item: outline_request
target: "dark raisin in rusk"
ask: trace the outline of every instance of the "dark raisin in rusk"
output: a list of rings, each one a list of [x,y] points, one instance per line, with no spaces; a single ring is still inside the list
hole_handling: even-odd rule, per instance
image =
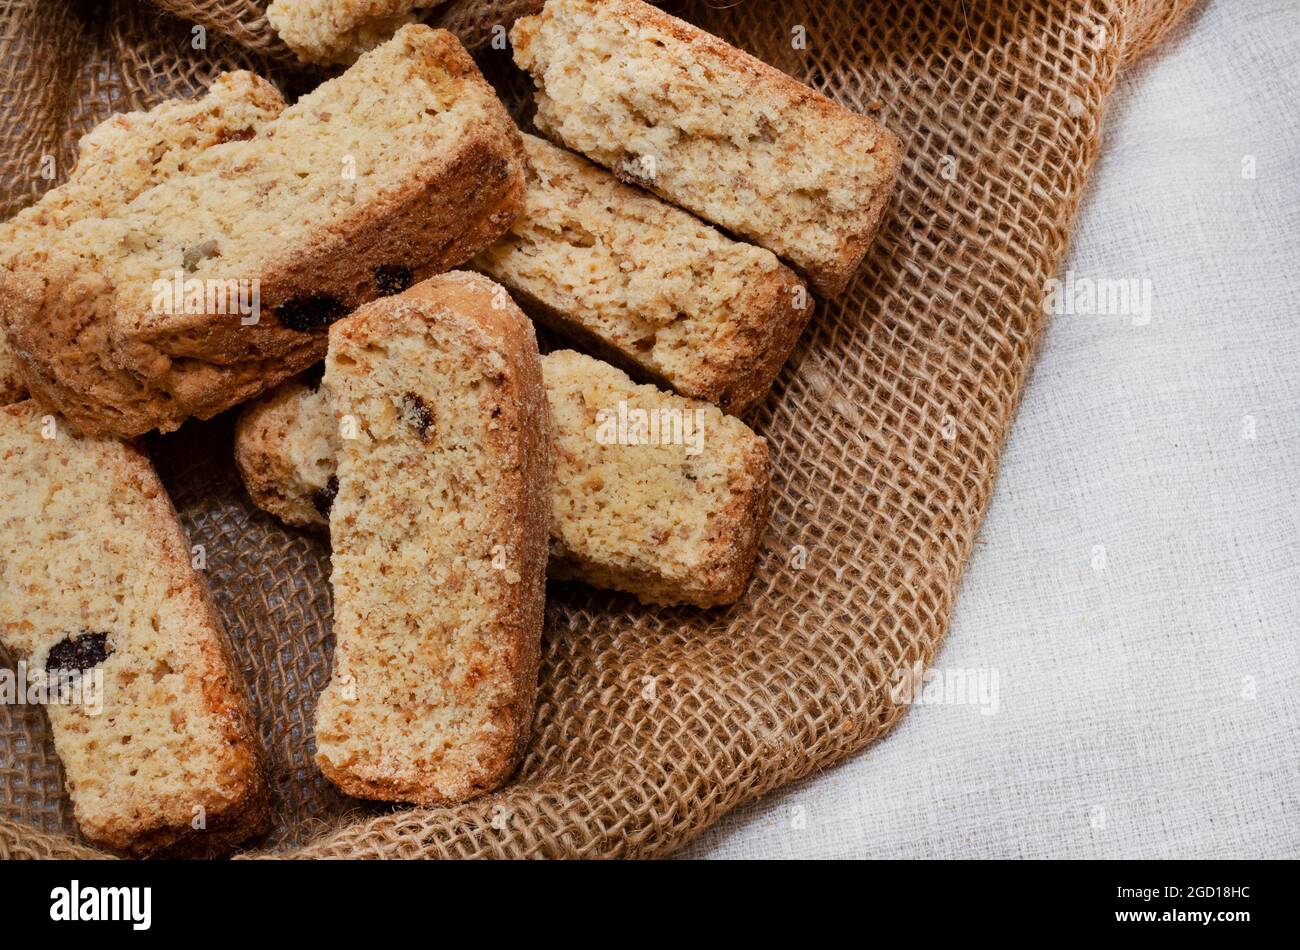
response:
[[[374,272],[374,276],[377,288],[381,295],[388,296],[400,293],[410,287],[413,279],[413,271],[408,266],[396,264],[390,264],[377,267]]]
[[[319,514],[324,518],[328,519],[338,492],[339,484],[336,476],[330,476],[325,486],[313,493],[312,502]]]
[[[307,332],[326,327],[347,315],[348,311],[342,301],[332,295],[313,295],[305,297],[295,297],[275,308],[275,316],[282,325],[289,329],[301,332]]]
[[[300,374],[298,378],[301,383],[309,388],[314,392],[318,390],[323,379],[325,367],[324,360],[311,366]]]
[[[108,634],[101,632],[83,632],[73,635],[68,635],[49,651],[45,668],[47,672],[83,672],[101,664],[112,652],[107,644]]]
[[[434,419],[432,410],[421,397],[411,392],[406,392],[402,398],[402,409],[403,421],[414,429],[422,442],[427,440],[429,430],[432,426]]]

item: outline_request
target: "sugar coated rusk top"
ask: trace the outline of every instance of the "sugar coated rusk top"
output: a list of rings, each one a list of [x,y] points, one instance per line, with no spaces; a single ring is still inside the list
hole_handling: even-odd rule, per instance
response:
[[[77,678],[78,688],[49,695],[46,708],[78,824],[90,840],[132,854],[218,854],[265,828],[267,805],[258,744],[244,691],[228,652],[224,632],[191,561],[191,550],[149,460],[125,443],[79,437],[31,400],[0,409],[0,642],[28,673]]]
[[[475,258],[474,266],[506,285],[535,317],[611,360],[688,396],[708,400],[735,414],[742,412],[764,397],[814,309],[813,299],[797,276],[768,250],[728,238],[699,219],[638,188],[621,183],[608,171],[534,136],[524,136],[529,175],[524,210],[505,236]]]
[[[0,268],[7,267],[20,252],[41,246],[52,234],[83,218],[105,218],[170,175],[201,151],[211,146],[250,137],[284,109],[284,101],[274,86],[252,73],[240,71],[220,75],[201,98],[165,101],[149,111],[117,114],[95,127],[80,140],[77,161],[65,183],[47,192],[39,201],[0,225]],[[0,301],[0,404],[17,400],[25,390],[17,356],[11,351],[3,324],[7,323],[6,308]]]
[[[530,735],[540,645],[550,493],[550,427],[533,327],[501,288],[479,275],[452,272],[365,307],[332,328],[324,382],[341,432],[337,490],[330,515],[336,647],[332,680],[320,699],[316,721],[317,758],[325,775],[351,795],[430,804],[463,800],[501,785],[515,768]]]
[[[517,20],[511,32],[515,61],[530,72],[537,86],[537,125],[541,130],[633,182],[784,257],[808,276],[817,291],[831,296],[840,292],[860,263],[882,215],[899,162],[899,141],[879,123],[850,111],[725,42],[638,0],[549,0],[539,15]]]
[[[766,443],[740,421],[701,401],[687,399],[634,383],[615,367],[571,351],[556,351],[541,358],[551,416],[553,469],[549,575],[633,593],[646,602],[711,606],[733,602],[743,593],[766,522],[769,469]],[[325,529],[338,486],[336,463],[340,439],[326,391],[294,379],[246,407],[236,430],[235,454],[243,480],[256,505],[291,524]],[[657,417],[654,433],[648,428],[651,414]]]
[[[107,219],[79,221],[63,232],[56,248],[37,264],[40,325],[108,324],[111,361],[142,385],[164,393],[129,393],[107,384],[96,394],[103,411],[74,397],[91,389],[81,375],[99,381],[92,359],[74,335],[47,342],[35,361],[71,393],[69,414],[84,430],[130,436],[156,426],[171,429],[188,415],[210,416],[273,385],[324,355],[326,326],[356,306],[472,257],[507,228],[522,205],[523,160],[518,131],[464,49],[451,34],[413,24],[302,99],[250,138],[206,149],[174,174]],[[232,304],[251,301],[255,291],[258,309],[250,315]],[[94,275],[104,286],[89,286],[78,275]],[[50,274],[68,275],[56,284]]]
[[[273,0],[266,9],[267,18],[282,40],[305,62],[324,64],[345,64],[353,62],[359,55],[383,42],[401,26],[415,21],[418,13],[437,4],[442,0]]]

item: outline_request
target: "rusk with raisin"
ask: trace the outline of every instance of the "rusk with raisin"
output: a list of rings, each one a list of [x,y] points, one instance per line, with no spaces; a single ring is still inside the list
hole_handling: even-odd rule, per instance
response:
[[[542,357],[542,371],[553,423],[554,478],[551,490],[549,575],[636,594],[643,602],[711,606],[734,602],[743,593],[768,516],[769,463],[766,442],[738,420],[705,403],[637,385],[615,367],[571,351],[557,351]],[[295,379],[245,407],[236,430],[235,456],[246,487],[257,505],[290,524],[325,530],[337,488],[336,461],[340,439],[326,392]],[[616,431],[620,401],[634,410],[687,418],[699,438],[699,451],[685,443],[623,444]]]
[[[81,675],[81,702],[48,702],[46,708],[78,825],[88,840],[131,855],[211,856],[223,852],[265,829],[268,807],[261,752],[245,692],[219,620],[191,560],[191,548],[149,460],[132,446],[113,440],[80,437],[30,399],[0,409],[0,643],[31,671]],[[98,703],[93,681],[102,676]]]
[[[299,101],[248,139],[207,148],[180,170],[108,218],[80,220],[60,233],[54,246],[29,249],[12,279],[16,310],[10,328],[32,390],[86,432],[131,437],[153,428],[173,429],[188,416],[208,417],[273,386],[324,356],[327,325],[358,305],[468,259],[505,231],[522,205],[523,159],[518,131],[464,49],[450,33],[413,24]],[[211,290],[242,279],[261,296],[253,322],[230,312],[228,303],[206,295],[187,313],[165,293],[168,281],[180,279]]]
[[[479,275],[455,272],[430,279],[395,297],[373,302],[331,328],[324,383],[341,433],[337,494],[330,513],[336,649],[331,681],[319,700],[315,726],[318,762],[325,776],[349,794],[367,798],[433,804],[461,801],[500,787],[514,771],[529,738],[537,680],[545,589],[546,539],[550,499],[550,427],[534,328],[501,288]]]

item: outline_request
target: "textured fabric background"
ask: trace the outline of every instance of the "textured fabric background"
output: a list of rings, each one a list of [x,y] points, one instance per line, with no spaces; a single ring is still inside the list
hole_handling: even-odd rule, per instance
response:
[[[1294,0],[1221,0],[1189,15],[1167,42],[1122,80],[1106,122],[1102,155],[1084,202],[1066,267],[1078,277],[1148,277],[1153,291],[1149,325],[1121,316],[1053,316],[1009,441],[993,500],[961,588],[951,632],[935,662],[938,669],[999,671],[999,712],[986,716],[972,705],[918,705],[889,737],[839,766],[726,817],[684,853],[691,856],[756,857],[859,855],[882,857],[1299,857],[1300,853],[1300,351],[1300,293],[1294,276],[1300,237],[1300,6]],[[1245,156],[1255,156],[1256,179],[1241,177]],[[1093,570],[1094,545],[1105,545],[1105,568]]]

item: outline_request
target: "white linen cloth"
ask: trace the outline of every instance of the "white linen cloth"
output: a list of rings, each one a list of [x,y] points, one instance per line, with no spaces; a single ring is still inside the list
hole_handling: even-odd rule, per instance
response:
[[[1005,453],[994,497],[960,591],[954,621],[935,665],[942,672],[996,677],[996,706],[918,704],[891,735],[837,767],[729,815],[680,854],[691,857],[1299,857],[1300,853],[1300,1],[1221,0],[1193,11],[1149,57],[1130,68],[1107,114],[1104,151],[1086,196],[1065,270],[1076,280],[1134,280],[1151,295],[1146,316],[1139,295],[1123,315],[1054,315]]]

